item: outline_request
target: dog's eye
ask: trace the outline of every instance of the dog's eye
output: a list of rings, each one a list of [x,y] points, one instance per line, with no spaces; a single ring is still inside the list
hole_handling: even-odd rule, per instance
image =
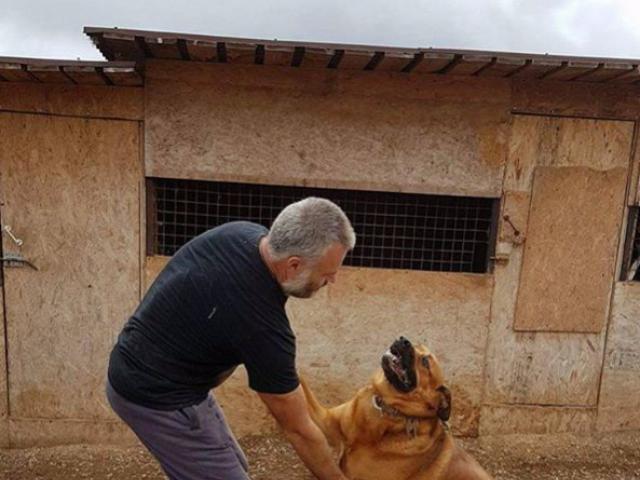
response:
[[[430,365],[428,356],[423,356],[421,360],[423,366],[428,369],[430,368]]]

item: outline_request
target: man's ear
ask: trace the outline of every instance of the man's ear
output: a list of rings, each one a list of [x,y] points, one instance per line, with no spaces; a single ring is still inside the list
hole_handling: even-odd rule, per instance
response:
[[[444,421],[448,421],[450,417],[452,404],[451,391],[445,386],[443,385],[439,387],[438,386],[437,391],[440,392],[441,398],[439,404],[438,403],[437,415],[440,419]]]
[[[286,259],[286,269],[288,274],[294,275],[298,273],[302,267],[303,263],[301,257],[297,256],[291,256]],[[292,275],[288,275],[289,278]]]

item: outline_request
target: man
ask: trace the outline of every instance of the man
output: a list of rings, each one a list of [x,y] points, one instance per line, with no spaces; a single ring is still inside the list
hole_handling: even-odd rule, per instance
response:
[[[295,338],[285,312],[285,303],[288,296],[308,298],[323,286],[333,282],[347,252],[355,246],[355,235],[347,217],[339,207],[328,200],[310,197],[287,206],[275,220],[270,230],[250,222],[234,222],[214,228],[191,240],[178,251],[157,278],[119,336],[109,361],[107,396],[113,409],[129,426],[158,461],[171,480],[248,480],[246,460],[210,390],[224,381],[239,364],[244,364],[248,373],[250,388],[257,392],[277,421],[303,462],[320,479],[345,479],[333,460],[331,451],[323,435],[310,418],[295,369]]]

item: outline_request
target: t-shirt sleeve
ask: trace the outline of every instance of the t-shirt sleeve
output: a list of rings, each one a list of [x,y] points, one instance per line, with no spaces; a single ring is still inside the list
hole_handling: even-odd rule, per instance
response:
[[[295,366],[296,351],[295,338],[291,332],[280,332],[272,330],[260,330],[245,338],[240,346],[241,354],[249,379],[249,385],[252,390],[262,393],[282,394],[291,392],[298,387],[299,382]]]

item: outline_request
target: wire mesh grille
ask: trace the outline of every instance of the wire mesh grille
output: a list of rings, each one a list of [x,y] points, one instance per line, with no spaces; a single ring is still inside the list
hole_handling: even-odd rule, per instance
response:
[[[357,247],[346,256],[345,265],[368,267],[461,272],[486,272],[489,266],[497,203],[496,199],[298,187],[292,187],[200,181],[193,181],[150,178],[149,188],[152,199],[150,225],[150,248],[154,254],[172,255],[185,243],[202,232],[226,222],[237,220],[247,220],[269,227],[276,216],[286,205],[309,196],[318,196],[330,199],[340,205],[350,219],[357,234]]]

